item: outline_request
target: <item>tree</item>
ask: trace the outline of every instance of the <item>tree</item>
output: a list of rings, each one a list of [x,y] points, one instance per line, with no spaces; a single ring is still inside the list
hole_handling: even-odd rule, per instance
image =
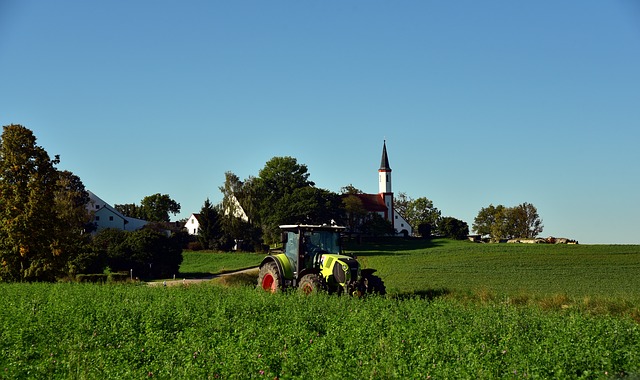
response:
[[[348,185],[341,188],[341,195],[348,195],[363,194],[363,191],[355,187],[351,184]]]
[[[467,223],[452,217],[442,217],[439,222],[438,227],[439,232],[445,237],[458,240],[462,240],[466,239],[469,233],[469,228]]]
[[[156,194],[144,197],[141,202],[140,213],[143,219],[152,222],[169,222],[170,218],[169,213],[175,215],[179,213],[181,208],[180,204],[169,197],[170,195],[157,193]]]
[[[510,234],[512,238],[535,238],[542,232],[543,228],[542,222],[539,216],[536,208],[531,204],[526,202],[509,209],[508,220],[511,227]]]
[[[79,177],[68,171],[58,172],[59,176],[54,196],[55,212],[57,222],[51,226],[54,237],[52,245],[57,251],[58,265],[62,267],[66,265],[70,275],[80,272],[85,268],[76,264],[74,256],[83,255],[90,251],[88,245],[90,241],[90,232],[94,231],[93,215],[87,211],[86,205],[90,202],[89,195]]]
[[[114,205],[114,209],[115,209],[123,215],[128,217],[142,219],[140,207],[137,205],[132,203],[130,204],[116,204]]]
[[[368,212],[365,208],[361,199],[355,195],[351,194],[342,197],[342,206],[345,211],[346,217],[346,223],[348,228],[350,232],[355,232],[361,225],[365,218],[368,214]]]
[[[483,236],[495,236],[499,239],[503,234],[501,230],[504,211],[504,206],[501,205],[495,206],[491,204],[487,207],[481,209],[475,219],[472,227],[475,232]]]
[[[414,200],[408,197],[407,196],[406,207],[403,215],[411,226],[419,226],[425,224],[430,224],[432,231],[436,226],[441,214],[441,212],[434,206],[432,201],[425,197],[421,197]]]
[[[299,196],[294,195],[294,191],[308,187],[313,187],[314,183],[308,180],[309,174],[306,165],[298,164],[296,159],[292,157],[274,157],[266,163],[264,168],[259,171],[259,176],[254,180],[252,191],[257,200],[258,207],[257,214],[266,243],[276,242],[279,238],[279,232],[278,225],[291,221],[295,216],[300,214],[302,205],[292,203],[299,200]]]
[[[51,159],[46,151],[36,144],[36,138],[32,131],[20,125],[4,126],[0,144],[0,280],[46,280],[50,281],[67,274],[69,261],[77,254],[76,248],[86,223],[80,212],[82,202],[88,198],[80,179],[69,172],[59,172],[55,167],[59,162],[59,156]]]
[[[198,219],[200,226],[198,232],[198,240],[205,249],[229,250],[229,243],[223,240],[223,233],[221,219],[218,210],[211,203],[207,197],[200,211]]]
[[[387,220],[375,212],[362,223],[362,231],[365,235],[369,235],[374,237],[378,237],[392,235],[396,233],[393,226],[390,221]]]
[[[182,261],[182,237],[176,234],[169,236],[162,232],[147,228],[131,232],[114,229],[103,229],[94,237],[92,245],[96,253],[97,261],[105,264],[113,271],[133,271],[134,276],[139,277],[156,278],[169,277],[178,273],[179,267]]]
[[[508,208],[502,205],[495,206],[491,205],[480,210],[474,221],[473,228],[479,235],[488,235],[492,241],[498,241],[502,239],[521,238],[534,238],[540,234],[543,228],[541,220],[535,207],[531,204],[525,202],[515,207]]]
[[[395,196],[393,202],[394,202],[393,206],[395,210],[401,214],[406,220],[407,211],[410,206],[410,204],[413,200],[404,192],[401,192],[396,195]],[[416,226],[418,225],[413,225]]]
[[[156,194],[144,197],[141,202],[140,206],[133,204],[117,204],[113,207],[119,212],[128,217],[142,219],[151,222],[169,222],[170,218],[169,213],[175,215],[179,213],[181,208],[180,204],[173,200],[169,195],[157,193]]]

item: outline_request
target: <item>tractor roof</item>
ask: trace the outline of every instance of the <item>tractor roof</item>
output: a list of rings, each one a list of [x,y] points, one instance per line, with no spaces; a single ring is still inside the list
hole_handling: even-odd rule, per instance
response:
[[[290,230],[288,231],[306,230],[310,231],[317,230],[332,231],[339,232],[343,231],[347,228],[343,226],[331,225],[324,224],[322,225],[314,225],[298,224],[293,225],[281,225],[278,227],[282,230]]]

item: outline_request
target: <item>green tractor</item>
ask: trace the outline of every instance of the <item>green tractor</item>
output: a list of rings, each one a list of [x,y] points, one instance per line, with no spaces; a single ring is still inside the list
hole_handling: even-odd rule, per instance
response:
[[[376,269],[362,269],[359,263],[355,258],[342,254],[340,234],[344,231],[346,227],[323,225],[284,225],[280,227],[282,234],[282,242],[284,246],[284,253],[271,254],[264,259],[260,265],[258,281],[258,287],[274,293],[291,288],[297,288],[306,294],[322,291],[333,293],[355,295],[362,295],[374,293],[384,295],[386,291],[383,281],[377,276],[373,275]]]

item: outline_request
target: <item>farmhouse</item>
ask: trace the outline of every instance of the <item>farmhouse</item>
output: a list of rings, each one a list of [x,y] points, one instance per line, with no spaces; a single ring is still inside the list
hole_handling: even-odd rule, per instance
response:
[[[113,228],[128,231],[134,231],[140,229],[145,226],[148,222],[144,220],[128,217],[123,215],[96,195],[90,191],[87,191],[90,199],[89,203],[86,205],[87,211],[93,213],[97,231],[108,228]]]
[[[196,213],[192,213],[190,217],[187,220],[184,226],[184,227],[187,231],[189,235],[198,235],[200,226],[200,214]]]

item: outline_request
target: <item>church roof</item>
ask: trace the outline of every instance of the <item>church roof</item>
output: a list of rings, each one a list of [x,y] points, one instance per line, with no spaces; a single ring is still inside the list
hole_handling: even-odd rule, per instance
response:
[[[361,200],[363,206],[367,211],[372,212],[382,212],[387,211],[387,207],[382,199],[379,194],[353,194]]]
[[[382,154],[380,170],[383,170],[390,171],[391,169],[389,165],[389,162],[387,154],[386,145],[386,140],[383,144],[383,150]]]

